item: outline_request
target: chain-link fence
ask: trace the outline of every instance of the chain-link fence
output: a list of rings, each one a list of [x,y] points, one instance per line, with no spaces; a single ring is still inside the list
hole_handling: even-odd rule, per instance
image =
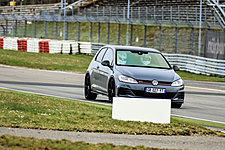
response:
[[[159,9],[153,7],[153,13],[150,13],[150,8],[133,8],[130,20],[127,22],[126,15],[126,8],[121,8],[118,7],[114,8],[93,8],[89,10],[85,9],[82,10],[78,9],[73,14],[78,14],[73,16],[49,15],[46,14],[42,15],[0,15],[0,35],[2,36],[35,38],[52,39],[62,40],[65,36],[65,40],[86,41],[84,42],[103,43],[117,45],[126,45],[126,41],[127,23],[129,23],[129,45],[155,48],[166,53],[177,53],[198,55],[198,38],[199,30],[198,26],[199,16],[195,14],[200,10],[193,10],[194,17],[189,15],[182,14],[182,8],[178,7],[176,9],[171,7],[167,8],[162,7]],[[205,19],[203,19],[202,30],[222,30],[212,17],[208,15],[205,8]],[[201,55],[204,56],[204,51],[201,49]],[[178,14],[174,13],[179,10]],[[175,16],[179,18],[175,20]],[[211,22],[207,20],[211,18]],[[186,19],[183,17],[186,16]]]

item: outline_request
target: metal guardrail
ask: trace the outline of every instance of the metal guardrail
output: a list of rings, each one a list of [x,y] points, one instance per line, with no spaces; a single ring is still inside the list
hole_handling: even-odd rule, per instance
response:
[[[221,60],[206,58],[197,56],[180,54],[164,54],[164,55],[170,63],[171,65],[175,65],[179,66],[181,70],[183,70],[194,73],[199,74],[210,75],[214,75],[225,76],[225,60]]]
[[[167,59],[171,65],[176,65],[180,67],[180,69],[186,71],[198,74],[211,75],[225,76],[225,60],[220,60],[202,57],[190,55],[180,54],[170,54],[164,53],[164,55]],[[92,43],[92,53],[93,55],[97,52],[99,48],[106,45],[107,44],[96,43]]]

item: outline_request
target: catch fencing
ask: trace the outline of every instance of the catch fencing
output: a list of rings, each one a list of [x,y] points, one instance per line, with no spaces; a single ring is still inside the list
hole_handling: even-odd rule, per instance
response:
[[[127,20],[126,11],[126,7],[106,8],[100,7],[102,8],[95,8],[79,10],[76,12],[72,12],[74,16],[49,15],[43,11],[40,15],[0,15],[0,36],[11,37],[39,38],[43,39],[66,40],[74,40],[80,42],[103,43],[115,45],[126,45],[126,37],[127,25],[128,23],[129,39],[128,45],[132,46],[149,47],[157,49],[165,53],[188,54],[195,55],[199,55],[199,52],[198,48],[200,44],[203,45],[203,38],[199,44],[199,10],[195,8],[191,11],[195,14],[191,16],[191,12],[184,12],[185,9],[181,7],[155,7],[131,8],[130,20]],[[212,30],[221,31],[222,29],[212,15],[208,13],[208,9],[204,8],[205,12],[203,19],[202,30],[202,38],[205,30]],[[200,55],[204,57],[204,51],[202,46]]]

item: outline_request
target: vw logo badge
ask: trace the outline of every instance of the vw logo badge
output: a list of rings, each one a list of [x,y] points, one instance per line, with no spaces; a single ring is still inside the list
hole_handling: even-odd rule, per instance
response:
[[[158,85],[158,81],[157,80],[153,80],[152,83],[155,87],[156,86]]]

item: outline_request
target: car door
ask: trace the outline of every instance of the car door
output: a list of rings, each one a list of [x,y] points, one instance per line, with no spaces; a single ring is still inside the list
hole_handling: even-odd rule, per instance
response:
[[[99,81],[101,77],[100,76],[99,72],[99,68],[101,64],[103,57],[107,49],[108,48],[104,48],[100,49],[94,61],[93,65],[91,69],[91,75],[90,73],[91,83],[92,89],[96,91],[97,89],[97,91],[100,90]]]
[[[98,83],[102,92],[107,93],[108,89],[107,90],[108,86],[108,80],[111,75],[113,72],[113,67],[105,66],[102,65],[102,63],[99,67],[99,78],[100,76],[99,80],[100,79]],[[110,48],[108,48],[103,57],[102,62],[106,60],[108,60],[109,61],[111,66],[112,66],[113,62],[113,50]]]

